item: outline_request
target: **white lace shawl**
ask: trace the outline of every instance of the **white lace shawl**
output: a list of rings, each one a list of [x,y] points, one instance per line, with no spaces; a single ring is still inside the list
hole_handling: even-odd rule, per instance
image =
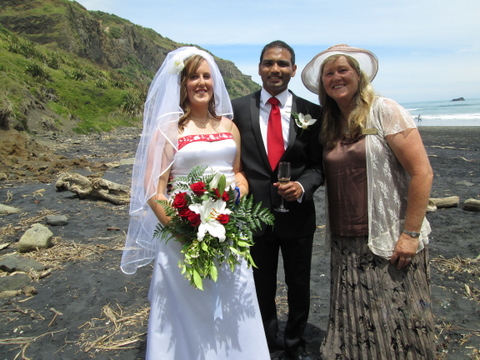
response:
[[[382,97],[377,97],[372,106],[366,128],[374,128],[378,130],[378,135],[366,135],[366,154],[368,198],[368,227],[369,231],[368,244],[373,253],[384,258],[389,259],[392,255],[397,241],[404,228],[409,183],[411,178],[401,165],[387,143],[386,136],[398,133],[411,128],[416,128],[413,118],[406,110],[393,100]],[[422,250],[428,242],[428,235],[431,230],[428,220],[424,219],[419,240],[419,246],[417,252]]]

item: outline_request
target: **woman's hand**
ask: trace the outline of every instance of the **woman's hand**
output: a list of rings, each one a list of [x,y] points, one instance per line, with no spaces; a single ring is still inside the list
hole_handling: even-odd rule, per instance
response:
[[[419,244],[419,238],[414,238],[407,234],[402,233],[399,238],[396,245],[394,252],[390,260],[390,263],[393,264],[398,261],[397,265],[397,269],[402,269],[409,265],[412,259],[416,254]]]

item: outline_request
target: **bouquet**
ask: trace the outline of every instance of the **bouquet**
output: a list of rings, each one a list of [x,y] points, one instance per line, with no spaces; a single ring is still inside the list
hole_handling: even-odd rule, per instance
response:
[[[169,201],[159,200],[166,213],[171,219],[171,223],[167,226],[157,225],[154,236],[163,239],[180,241],[183,245],[181,252],[185,255],[178,263],[181,271],[194,287],[203,290],[203,280],[207,278],[217,282],[219,265],[226,261],[232,272],[241,258],[246,259],[248,266],[256,266],[250,254],[250,248],[253,244],[253,232],[260,229],[263,223],[273,226],[274,218],[267,208],[262,208],[260,203],[254,205],[253,196],[245,196],[240,199],[238,190],[232,185],[227,184],[225,175],[218,173],[204,176],[205,168],[196,166],[187,176],[179,177],[172,183],[174,191]]]

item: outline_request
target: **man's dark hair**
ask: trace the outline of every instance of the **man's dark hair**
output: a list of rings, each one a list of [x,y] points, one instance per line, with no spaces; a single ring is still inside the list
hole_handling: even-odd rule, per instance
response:
[[[281,48],[285,49],[289,51],[291,55],[291,58],[292,66],[295,65],[295,54],[293,48],[283,41],[279,40],[275,40],[268,44],[264,46],[264,47],[261,53],[260,59],[260,63],[262,62],[264,54],[266,51],[272,48]]]

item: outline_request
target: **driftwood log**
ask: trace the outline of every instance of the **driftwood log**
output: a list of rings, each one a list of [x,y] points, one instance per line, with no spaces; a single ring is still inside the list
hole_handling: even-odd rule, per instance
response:
[[[464,202],[463,209],[463,210],[472,211],[480,211],[480,200],[472,199],[468,199]]]
[[[116,205],[128,204],[130,197],[130,191],[128,187],[111,181],[100,178],[93,178],[91,179],[76,173],[62,173],[60,176],[55,185],[58,191],[70,191],[76,194],[81,198],[86,198],[102,200],[110,202]]]
[[[460,202],[460,200],[458,196],[449,196],[451,197],[439,198],[430,198],[430,202],[431,202],[438,208],[443,208],[458,207]]]
[[[427,213],[430,212],[435,212],[437,209],[437,207],[434,202],[430,199],[429,198],[429,202],[427,206]]]

